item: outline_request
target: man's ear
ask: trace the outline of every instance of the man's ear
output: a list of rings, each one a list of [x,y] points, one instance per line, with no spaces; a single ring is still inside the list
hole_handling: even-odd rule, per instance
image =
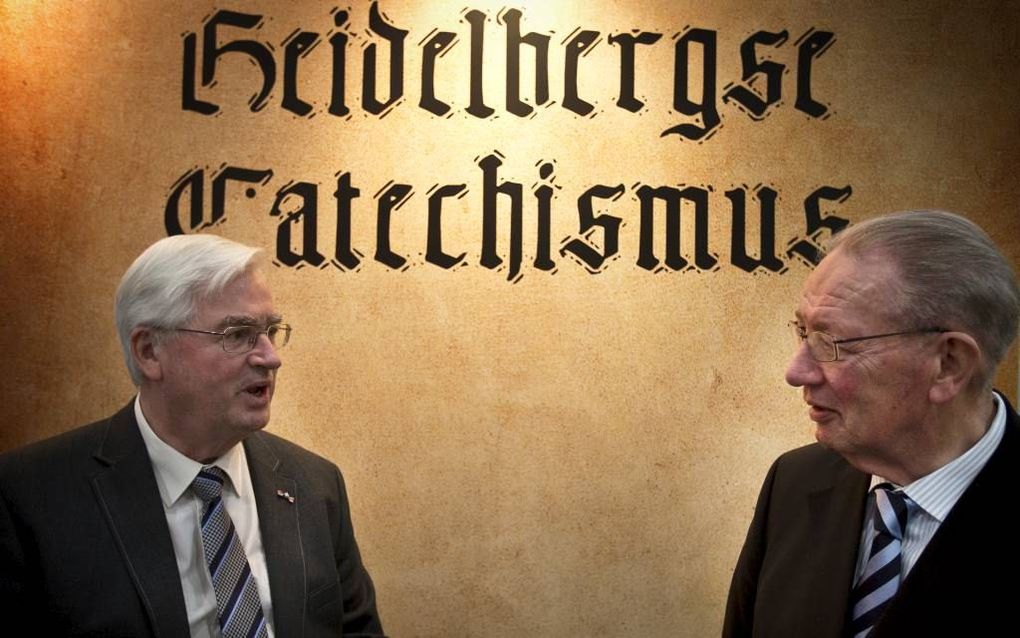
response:
[[[163,354],[162,347],[157,343],[154,329],[147,327],[137,327],[132,330],[129,340],[131,355],[144,380],[157,381],[162,379],[163,374],[161,358]]]
[[[966,333],[951,331],[939,335],[937,355],[938,368],[929,391],[929,399],[934,403],[939,404],[948,402],[967,389],[974,378],[980,374],[983,364],[983,357],[980,347],[974,338]]]

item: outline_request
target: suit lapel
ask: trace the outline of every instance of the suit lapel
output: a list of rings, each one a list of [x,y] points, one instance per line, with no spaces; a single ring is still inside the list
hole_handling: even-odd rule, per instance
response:
[[[176,636],[188,634],[188,620],[174,550],[150,460],[133,413],[133,401],[109,420],[106,434],[94,456],[102,468],[90,478],[93,491],[106,518],[148,615],[155,636]]]
[[[812,492],[808,496],[809,517],[815,545],[811,550],[814,555],[815,568],[811,570],[812,580],[804,607],[816,610],[814,636],[841,636],[845,629],[849,594],[852,588],[867,493],[870,477],[842,462],[832,484]]]
[[[297,482],[292,478],[283,474],[280,461],[263,436],[257,433],[244,441],[260,523],[261,539],[265,555],[272,599],[275,634],[279,636],[303,636],[305,591],[305,568],[299,522],[299,509],[302,505]]]

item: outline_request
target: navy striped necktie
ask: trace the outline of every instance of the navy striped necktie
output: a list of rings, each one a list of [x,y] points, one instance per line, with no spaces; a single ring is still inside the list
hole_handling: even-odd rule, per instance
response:
[[[202,468],[190,487],[204,503],[201,519],[201,530],[204,553],[212,580],[216,599],[219,624],[224,638],[266,638],[268,634],[264,614],[255,579],[234,526],[225,508],[221,496],[226,477],[224,470],[214,466],[207,466]]]
[[[873,488],[876,506],[873,519],[871,548],[865,568],[851,595],[851,616],[850,635],[856,638],[865,638],[883,613],[891,603],[899,587],[901,579],[901,547],[909,515],[915,504],[902,491],[895,491],[890,483],[882,483]]]

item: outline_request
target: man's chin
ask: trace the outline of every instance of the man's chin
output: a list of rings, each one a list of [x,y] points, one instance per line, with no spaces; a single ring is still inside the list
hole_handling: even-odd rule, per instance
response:
[[[836,451],[840,448],[839,435],[839,429],[835,419],[816,422],[815,436],[816,441],[824,447]]]
[[[270,409],[267,407],[263,409],[255,411],[247,411],[234,421],[240,430],[251,432],[259,431],[268,425],[270,418]]]
[[[251,427],[253,431],[261,430],[267,426],[270,420],[270,413],[268,409],[266,409],[264,414],[253,420]]]

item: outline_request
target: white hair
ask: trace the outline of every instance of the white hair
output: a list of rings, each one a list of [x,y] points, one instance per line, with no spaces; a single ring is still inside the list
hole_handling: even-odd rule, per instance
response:
[[[184,326],[192,319],[201,300],[221,291],[236,278],[258,266],[261,249],[250,247],[218,236],[198,234],[167,237],[154,243],[141,254],[125,272],[118,287],[115,302],[115,321],[126,365],[134,384],[141,385],[142,376],[133,359],[130,340],[131,332],[138,327],[169,329]]]

